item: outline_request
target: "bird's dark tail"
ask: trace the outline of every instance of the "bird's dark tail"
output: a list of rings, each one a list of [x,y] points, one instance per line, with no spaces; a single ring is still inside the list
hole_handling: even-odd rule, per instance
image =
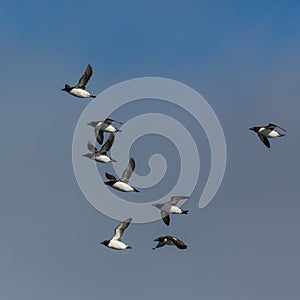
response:
[[[91,98],[96,98],[96,96],[94,95],[90,95]]]
[[[183,209],[182,214],[188,214],[188,210],[184,210]]]
[[[285,136],[285,134],[281,133],[280,132],[279,137]]]

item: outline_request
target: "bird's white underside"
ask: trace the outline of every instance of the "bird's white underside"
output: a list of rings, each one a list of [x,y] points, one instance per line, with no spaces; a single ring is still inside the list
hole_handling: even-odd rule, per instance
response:
[[[105,155],[95,155],[95,160],[99,162],[106,163],[111,161],[109,157]]]
[[[122,250],[126,249],[128,245],[124,243],[117,240],[112,239],[112,241],[111,239],[108,245],[108,247],[118,250]]]
[[[258,133],[265,137],[272,138],[280,136],[280,132],[279,134],[276,130],[267,129],[265,128],[261,128],[261,130],[260,128],[258,132],[260,132]]]
[[[107,123],[99,122],[97,125],[97,129],[102,131],[109,132],[114,133],[112,132],[117,132],[117,130],[114,126],[110,125],[105,124]]]
[[[84,98],[88,98],[92,95],[90,93],[85,90],[77,88],[73,88],[70,92],[70,94],[71,94],[77,97]]]
[[[116,189],[121,191],[130,192],[134,191],[134,189],[128,184],[124,182],[118,181],[111,186]]]

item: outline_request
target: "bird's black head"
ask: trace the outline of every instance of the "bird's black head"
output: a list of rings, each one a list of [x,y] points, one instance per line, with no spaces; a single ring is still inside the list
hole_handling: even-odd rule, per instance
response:
[[[116,181],[107,181],[103,183],[107,185],[109,186],[112,186],[115,182]]]
[[[258,132],[260,128],[261,127],[252,127],[248,129],[251,130],[255,132]]]
[[[61,90],[63,91],[70,92],[72,88],[72,87],[67,84],[64,85],[66,86],[62,89]]]
[[[101,244],[102,244],[106,246],[108,246],[108,245],[110,241],[111,240],[105,240],[100,243]]]

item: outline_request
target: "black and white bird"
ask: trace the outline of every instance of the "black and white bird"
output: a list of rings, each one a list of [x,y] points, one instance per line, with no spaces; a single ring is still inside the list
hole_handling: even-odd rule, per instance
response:
[[[123,131],[119,129],[112,125],[114,123],[123,124],[123,123],[113,120],[109,118],[107,118],[103,121],[92,121],[87,124],[93,127],[94,127],[95,135],[96,138],[98,143],[101,145],[103,142],[103,133],[105,132],[114,133],[116,132],[120,132]]]
[[[268,125],[264,126],[258,126],[250,128],[248,129],[257,133],[259,137],[264,144],[267,148],[270,148],[270,143],[268,139],[269,138],[274,138],[284,136],[286,135],[275,130],[277,128],[279,128],[285,132],[287,131],[277,125],[269,123]]]
[[[187,248],[187,245],[182,241],[173,236],[162,236],[157,238],[153,241],[157,241],[159,243],[155,246],[157,247],[152,248],[154,251],[154,249],[162,247],[166,245],[175,246],[179,249],[182,250]]]
[[[121,179],[116,179],[116,177],[108,173],[105,173],[105,175],[109,181],[105,182],[105,184],[110,186],[115,189],[124,192],[139,192],[137,189],[128,184],[129,180],[130,177],[135,168],[135,162],[133,158],[130,158],[129,163],[127,167],[123,173]]]
[[[112,249],[118,250],[133,249],[130,246],[122,242],[122,237],[125,230],[128,227],[132,220],[132,218],[130,218],[126,220],[118,225],[114,230],[114,235],[112,239],[110,240],[105,240],[100,243]]]
[[[188,199],[190,197],[186,196],[172,196],[170,201],[160,204],[153,204],[153,206],[161,210],[161,216],[164,223],[168,226],[169,226],[170,222],[170,214],[187,214],[188,212],[188,210],[183,210],[180,208],[176,206],[180,200]]]
[[[76,86],[71,86],[67,84],[65,84],[65,87],[61,90],[64,91],[65,91],[74,96],[81,98],[87,98],[91,97],[93,98],[97,97],[93,95],[92,94],[85,90],[87,84],[89,80],[92,75],[92,68],[90,64],[89,63],[84,73],[80,79]]]
[[[107,153],[110,149],[111,148],[114,141],[114,135],[112,132],[109,136],[109,137],[105,143],[101,148],[99,151],[89,140],[87,147],[90,152],[91,153],[84,154],[83,156],[101,163],[115,162],[117,161],[111,158],[111,157],[107,155]]]

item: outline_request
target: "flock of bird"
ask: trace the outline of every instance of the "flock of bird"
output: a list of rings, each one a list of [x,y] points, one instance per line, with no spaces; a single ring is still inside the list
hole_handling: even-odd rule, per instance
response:
[[[123,123],[107,118],[103,121],[94,121],[87,123],[94,128],[95,136],[98,143],[103,146],[99,149],[96,148],[92,142],[88,141],[87,146],[89,153],[82,155],[97,162],[104,163],[115,162],[117,161],[107,155],[114,142],[114,133],[123,131],[112,125],[115,123],[122,125]],[[135,160],[131,157],[127,166],[123,173],[121,178],[117,179],[114,175],[107,173],[104,174],[109,181],[103,182],[112,188],[122,192],[140,192],[137,189],[129,184],[129,180],[135,168]],[[177,206],[178,202],[190,198],[187,196],[173,196],[170,201],[159,204],[153,204],[153,206],[159,209],[161,213],[161,217],[164,223],[169,227],[171,214],[187,214],[189,210],[183,210]],[[74,96],[81,98],[93,98],[97,97],[93,95],[85,89],[88,82],[93,73],[91,65],[89,64],[76,86],[71,86],[66,84],[62,91],[65,91]],[[114,236],[109,240],[102,241],[101,244],[113,249],[118,250],[131,249],[133,248],[121,241],[125,230],[131,222],[133,218],[129,218],[118,225],[114,230]],[[286,135],[275,130],[278,128],[285,132],[286,130],[274,124],[269,123],[267,126],[256,126],[249,129],[257,133],[260,139],[268,149],[270,146],[269,138],[276,138]],[[167,245],[174,246],[182,250],[188,248],[185,243],[174,236],[161,236],[153,240],[159,243],[153,249],[155,249]],[[104,136],[104,132],[109,133],[109,137],[103,145]]]

